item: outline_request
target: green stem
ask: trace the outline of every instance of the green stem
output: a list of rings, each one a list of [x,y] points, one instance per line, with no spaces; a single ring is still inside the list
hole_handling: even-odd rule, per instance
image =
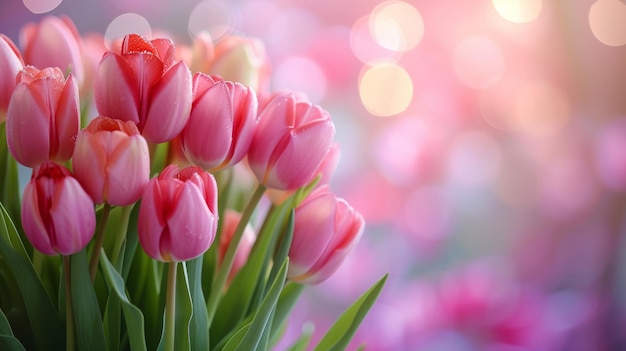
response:
[[[35,271],[42,280],[43,272],[43,260],[44,258],[42,253],[37,250],[33,250],[33,256],[32,263]]]
[[[66,309],[66,351],[73,351],[75,348],[75,338],[74,321],[72,304],[71,289],[71,277],[70,256],[63,256],[64,281],[65,281]]]
[[[214,317],[225,283],[233,263],[236,251],[246,226],[250,219],[266,188],[263,184],[259,184],[255,190],[246,207],[235,231],[220,267],[216,278],[213,285],[207,302],[208,324],[210,326]]]
[[[120,224],[120,230],[117,234],[115,238],[113,250],[111,258],[111,262],[117,267],[117,262],[124,242],[125,242],[128,229],[128,225],[131,211],[132,211],[133,205],[123,206],[122,210]]]
[[[105,230],[111,208],[109,204],[105,203],[99,224],[95,234],[96,237],[89,265],[89,270],[92,283],[95,279],[96,274],[99,261],[100,250],[103,245],[104,237]]]
[[[169,262],[168,273],[167,292],[166,301],[165,324],[164,349],[166,351],[174,351],[175,342],[175,315],[176,307],[175,303],[176,299],[176,284],[177,262]]]

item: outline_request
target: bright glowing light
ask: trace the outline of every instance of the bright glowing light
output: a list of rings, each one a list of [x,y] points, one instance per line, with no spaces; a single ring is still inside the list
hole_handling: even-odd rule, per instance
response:
[[[373,37],[370,28],[371,16],[364,16],[357,20],[352,26],[350,34],[350,43],[352,51],[354,54],[361,62],[366,63],[379,60],[395,61],[401,53],[395,51],[389,50],[379,45]]]
[[[481,89],[487,88],[496,84],[501,78],[505,69],[504,59],[502,51],[491,39],[484,37],[472,37],[465,40],[458,45],[454,53],[454,66],[457,74],[462,82],[472,88]]]
[[[493,5],[498,14],[508,21],[516,23],[524,23],[533,21],[538,17],[542,7],[542,0],[492,0]]]
[[[151,38],[151,27],[148,21],[140,15],[133,13],[125,13],[115,18],[108,26],[104,34],[105,44],[109,50],[113,41],[123,39],[123,37],[129,33],[135,33],[143,36],[149,39]]]
[[[274,83],[277,90],[286,89],[305,93],[310,100],[315,103],[320,101],[326,93],[327,86],[327,82],[325,74],[321,67],[316,62],[304,57],[291,57],[282,62],[276,69],[274,76]]]
[[[589,13],[589,22],[592,32],[597,39],[604,44],[610,46],[621,46],[626,44],[626,4],[618,0],[597,0],[591,7]]]
[[[381,46],[387,49],[395,51],[405,51],[414,48],[422,38],[424,31],[424,23],[420,14],[416,8],[406,2],[400,1],[388,1],[378,5],[373,11],[370,20],[370,30],[375,41]]]
[[[190,35],[194,37],[202,32],[208,32],[214,40],[218,39],[231,30],[234,21],[232,13],[228,5],[221,1],[214,1],[211,0],[198,3],[192,11],[189,18],[188,29]]]
[[[63,0],[23,0],[24,6],[30,11],[35,14],[42,14],[51,11],[57,7]]]
[[[561,130],[566,124],[569,118],[570,108],[568,101],[562,92],[548,83],[539,81],[528,84],[522,88],[517,95],[514,106],[514,116],[521,129],[531,135],[540,137],[552,135]]]
[[[367,110],[374,115],[384,117],[398,114],[406,110],[412,100],[413,92],[413,84],[411,78],[405,69],[398,65],[393,63],[385,62],[366,68],[359,79],[359,91],[362,102]]]

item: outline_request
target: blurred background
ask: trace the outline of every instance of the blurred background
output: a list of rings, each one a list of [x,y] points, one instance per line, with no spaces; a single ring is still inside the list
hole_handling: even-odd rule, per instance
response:
[[[390,273],[387,285],[353,341],[352,350],[366,344],[366,350],[486,351],[559,350],[593,351],[626,350],[626,227],[626,3],[619,0],[405,0],[316,0],[164,1],[152,0],[3,0],[0,4],[0,30],[18,43],[20,26],[48,14],[69,16],[83,36],[95,31],[110,39],[131,31],[149,36],[163,33],[188,46],[200,31],[208,31],[214,39],[233,32],[262,39],[272,63],[272,90],[292,89],[303,93],[329,111],[335,120],[342,157],[330,187],[365,216],[368,228],[356,251],[332,278],[308,291],[296,308],[279,351],[300,335],[303,326],[314,329],[314,339],[322,335],[343,309],[384,273]]]

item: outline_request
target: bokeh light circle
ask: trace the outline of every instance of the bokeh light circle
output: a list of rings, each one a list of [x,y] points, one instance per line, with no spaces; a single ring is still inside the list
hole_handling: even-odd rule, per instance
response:
[[[365,67],[359,79],[359,92],[361,100],[366,109],[374,115],[383,117],[395,115],[401,113],[406,110],[412,100],[413,92],[413,83],[409,74],[404,68],[397,64],[389,62],[382,62]]]
[[[105,44],[109,50],[114,41],[123,39],[126,34],[135,33],[150,39],[152,35],[151,31],[151,27],[148,21],[141,15],[134,13],[126,13],[117,17],[111,21],[104,34]]]
[[[62,0],[23,0],[24,6],[30,11],[35,14],[41,14],[49,12],[53,10],[61,4]]]
[[[228,5],[221,1],[207,0],[209,1],[202,1],[195,6],[190,15],[188,25],[188,29],[190,36],[194,37],[203,32],[208,32],[214,40],[218,39],[229,32],[233,28],[234,18],[233,13]]]
[[[504,72],[505,67],[504,58],[502,51],[494,41],[489,38],[480,36],[466,38],[457,46],[454,52],[454,67],[458,76],[463,83],[472,88],[481,89],[487,88],[492,86],[499,82]]]
[[[520,89],[515,99],[513,114],[515,119],[518,123],[521,130],[532,136],[541,137],[551,136],[560,131],[566,126],[570,116],[570,106],[566,97],[562,91],[545,81],[536,81],[527,84]]]
[[[592,32],[597,39],[604,44],[610,46],[621,46],[626,44],[626,4],[618,0],[597,0],[591,7],[589,11],[589,24]]]
[[[372,12],[369,23],[371,35],[381,47],[394,51],[406,51],[412,49],[419,43],[423,36],[424,32],[424,22],[419,12],[414,6],[402,1],[387,1],[376,6]]]
[[[327,81],[326,76],[322,68],[315,62],[309,58],[295,56],[287,59],[277,66],[273,77],[276,90],[286,89],[299,92],[303,92],[312,102],[317,103],[325,96],[327,88]]]
[[[526,23],[535,20],[539,15],[541,11],[543,3],[542,0],[492,0],[492,4],[499,15],[508,21],[516,23]]]

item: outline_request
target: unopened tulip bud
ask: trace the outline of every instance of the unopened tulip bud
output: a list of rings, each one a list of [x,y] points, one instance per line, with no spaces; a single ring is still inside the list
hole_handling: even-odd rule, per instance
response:
[[[6,118],[6,113],[11,95],[16,85],[15,79],[17,74],[24,66],[20,52],[12,41],[8,37],[3,34],[0,34],[0,123],[4,122]]]
[[[7,114],[7,142],[9,149],[16,160],[25,166],[34,167],[49,159],[61,163],[70,159],[74,150],[75,138],[79,130],[80,119],[79,110],[78,85],[72,74],[66,80],[59,68],[48,68],[40,70],[32,66],[28,66],[18,74],[16,79],[18,83],[11,98]]]
[[[52,162],[48,161],[34,168],[31,180],[25,187],[22,205],[21,219],[25,234],[34,247],[41,252],[48,255],[62,254],[69,255],[79,252],[88,244],[94,233],[96,221],[93,201],[83,189],[78,181],[73,178],[69,170]]]
[[[139,133],[136,124],[100,116],[91,121],[89,125],[78,134],[73,160],[73,167],[76,177],[97,204],[105,202],[111,205],[125,206],[137,202],[149,180],[150,165],[149,150],[146,140]]]
[[[139,212],[138,225],[138,234],[140,242],[145,252],[154,259],[165,262],[179,262],[193,259],[203,254],[213,242],[216,234],[218,220],[217,203],[217,187],[214,177],[207,172],[196,166],[192,166],[179,170],[176,165],[170,165],[163,170],[161,174],[150,181],[144,192]]]

